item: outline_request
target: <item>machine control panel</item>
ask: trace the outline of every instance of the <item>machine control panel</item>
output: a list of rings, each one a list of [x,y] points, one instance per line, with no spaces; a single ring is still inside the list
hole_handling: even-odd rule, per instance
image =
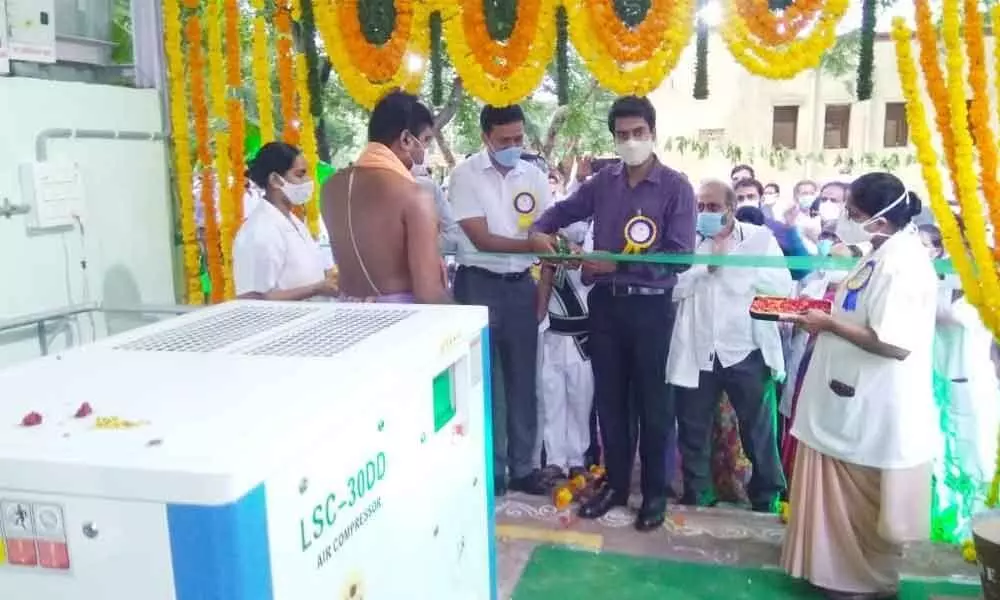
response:
[[[33,503],[16,499],[0,499],[0,562],[0,568],[6,567],[29,568],[64,572],[70,570],[70,562],[64,513],[61,506],[48,503]]]

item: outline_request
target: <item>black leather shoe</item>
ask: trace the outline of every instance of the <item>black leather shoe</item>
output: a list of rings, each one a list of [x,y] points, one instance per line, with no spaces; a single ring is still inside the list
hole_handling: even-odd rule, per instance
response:
[[[525,476],[517,478],[511,478],[507,487],[512,491],[516,491],[530,495],[543,496],[548,495],[548,489],[542,476],[540,471],[537,470]]]
[[[659,528],[664,524],[667,505],[666,498],[656,498],[648,500],[644,498],[643,502],[637,516],[635,523],[635,528],[641,532],[648,532]]]
[[[604,487],[597,492],[581,506],[578,513],[581,518],[588,519],[597,519],[605,515],[613,508],[617,506],[625,506],[627,503],[627,496],[618,493],[609,487]]]

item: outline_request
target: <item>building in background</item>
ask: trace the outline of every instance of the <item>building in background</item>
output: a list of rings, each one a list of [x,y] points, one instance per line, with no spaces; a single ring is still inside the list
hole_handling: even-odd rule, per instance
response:
[[[763,183],[775,181],[787,191],[797,179],[848,180],[864,172],[889,167],[922,197],[926,191],[906,124],[904,99],[899,81],[893,44],[887,35],[879,33],[875,46],[874,92],[871,101],[856,102],[853,91],[856,75],[853,71],[840,78],[813,69],[785,82],[754,77],[733,59],[720,36],[713,34],[709,45],[709,99],[699,101],[693,98],[695,53],[692,43],[667,81],[650,96],[658,110],[658,135],[661,143],[669,148],[660,153],[671,165],[687,172],[694,179],[727,176],[733,163],[751,162]],[[932,120],[934,114],[928,97],[924,99]],[[786,148],[783,159],[772,148]],[[946,170],[942,168],[943,181],[948,182]]]

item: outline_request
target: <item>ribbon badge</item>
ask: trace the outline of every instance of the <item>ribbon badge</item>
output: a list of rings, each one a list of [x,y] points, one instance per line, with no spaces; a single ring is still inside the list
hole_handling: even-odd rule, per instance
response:
[[[629,220],[626,224],[624,230],[624,235],[626,242],[623,252],[625,254],[638,254],[647,249],[651,246],[657,235],[657,228],[655,222],[651,219],[642,215],[637,215]]]
[[[847,280],[845,285],[847,292],[842,303],[843,310],[849,312],[856,310],[858,296],[862,290],[866,288],[870,281],[875,268],[875,261],[868,261]]]
[[[514,208],[518,216],[517,221],[518,228],[522,231],[526,231],[531,225],[534,220],[534,215],[537,205],[535,197],[529,192],[520,192],[514,196],[513,203]]]

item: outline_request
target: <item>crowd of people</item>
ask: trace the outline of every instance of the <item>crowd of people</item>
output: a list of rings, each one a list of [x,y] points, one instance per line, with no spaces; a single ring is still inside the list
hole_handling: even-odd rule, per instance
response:
[[[656,157],[656,112],[648,99],[628,96],[615,100],[606,119],[618,158],[604,165],[583,158],[570,173],[543,169],[525,158],[525,115],[519,106],[483,107],[480,117],[483,148],[452,169],[445,194],[424,166],[433,135],[432,113],[414,97],[396,91],[384,97],[371,114],[367,146],[351,167],[335,174],[321,189],[322,213],[333,251],[322,253],[293,209],[313,196],[309,168],[296,148],[278,142],[264,146],[249,167],[250,178],[265,194],[237,234],[234,250],[234,280],[240,298],[288,300],[328,297],[346,301],[474,304],[488,306],[494,385],[495,491],[546,495],[558,483],[600,462],[607,471],[604,485],[579,508],[581,518],[595,519],[628,502],[637,451],[641,497],[635,527],[645,532],[662,526],[670,498],[693,507],[744,501],[753,511],[772,512],[780,498],[790,500],[790,518],[782,560],[785,568],[837,597],[891,594],[896,584],[896,562],[904,542],[927,537],[934,471],[942,448],[942,412],[952,412],[960,432],[944,432],[969,457],[963,467],[982,484],[993,474],[998,386],[994,368],[984,369],[992,341],[952,277],[938,276],[931,260],[945,257],[936,227],[914,222],[924,214],[920,200],[895,175],[873,171],[848,182],[799,181],[786,196],[776,183],[761,183],[750,165],[734,166],[729,178],[693,183]],[[754,319],[748,309],[756,296],[826,298],[831,308],[784,315],[780,321]],[[856,267],[840,272],[805,257],[857,257]],[[933,374],[942,374],[951,399],[946,407],[935,393]],[[787,267],[760,258],[800,257]],[[450,274],[445,256],[453,251],[455,268]]]

